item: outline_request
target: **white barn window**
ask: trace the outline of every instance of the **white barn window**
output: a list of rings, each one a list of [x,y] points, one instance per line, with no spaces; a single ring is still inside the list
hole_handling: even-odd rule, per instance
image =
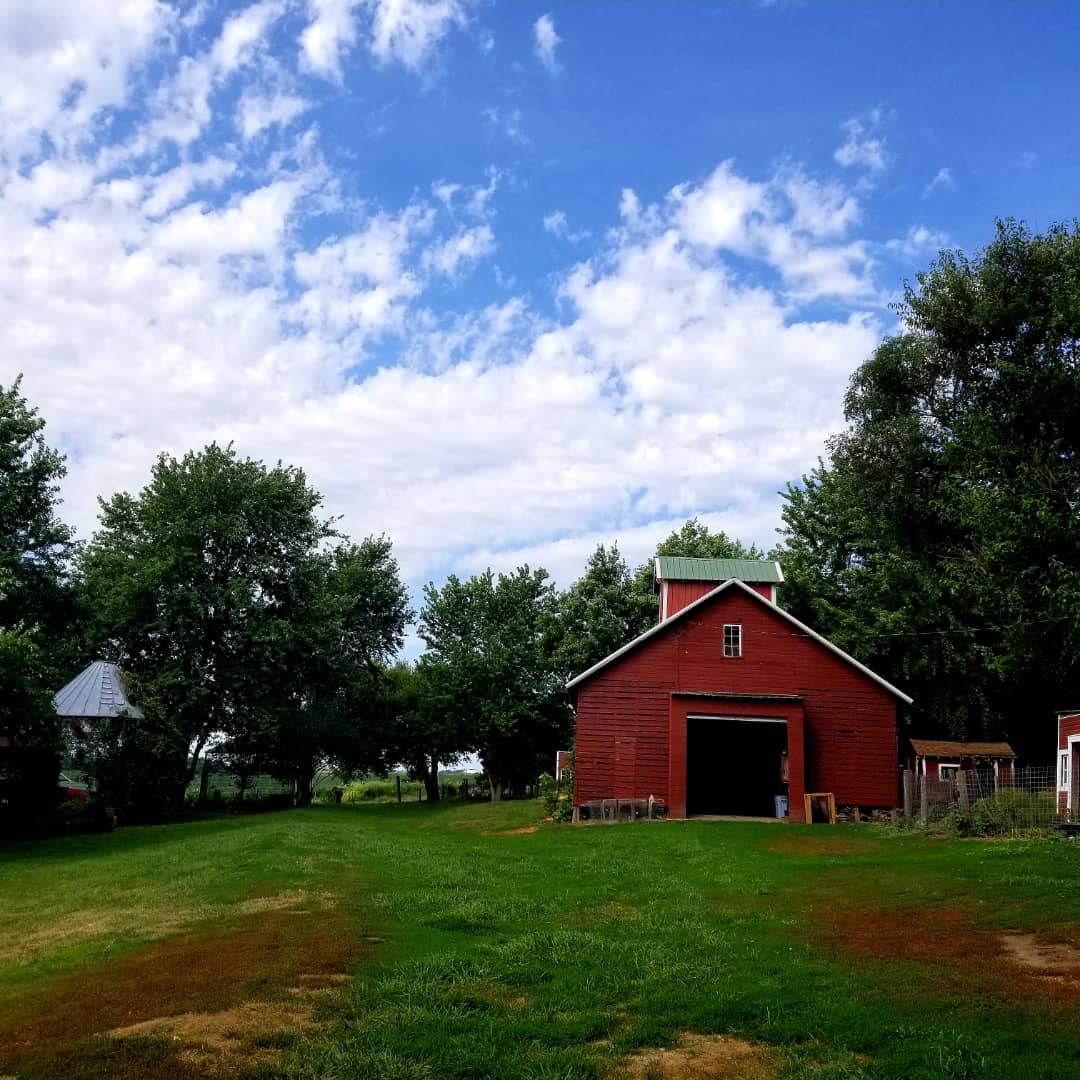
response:
[[[1069,751],[1061,751],[1059,757],[1059,781],[1058,785],[1060,790],[1067,791],[1069,787]]]
[[[725,624],[723,628],[723,638],[724,656],[727,658],[736,658],[741,656],[741,624]]]

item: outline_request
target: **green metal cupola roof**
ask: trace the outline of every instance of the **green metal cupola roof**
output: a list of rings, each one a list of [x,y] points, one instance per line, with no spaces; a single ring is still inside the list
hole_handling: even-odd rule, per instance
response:
[[[671,556],[656,556],[654,570],[656,581],[673,580],[698,581],[725,581],[733,579],[745,582],[780,584],[784,579],[779,563],[773,560],[745,559],[712,559]]]

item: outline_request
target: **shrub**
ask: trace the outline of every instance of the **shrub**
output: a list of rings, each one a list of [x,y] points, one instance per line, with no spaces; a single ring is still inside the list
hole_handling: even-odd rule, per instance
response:
[[[976,801],[971,808],[971,828],[978,833],[991,835],[1016,829],[1048,825],[1055,820],[1057,813],[1056,793],[1051,789],[1035,792],[1012,789],[1002,789],[990,796]]]
[[[117,819],[113,808],[100,799],[92,798],[88,800],[76,797],[68,797],[58,804],[54,813],[54,831],[65,834],[110,832],[115,828]]]
[[[540,791],[546,816],[556,821],[564,821],[571,820],[573,811],[571,792],[565,789],[565,785],[559,782],[549,773],[544,772],[540,777]]]

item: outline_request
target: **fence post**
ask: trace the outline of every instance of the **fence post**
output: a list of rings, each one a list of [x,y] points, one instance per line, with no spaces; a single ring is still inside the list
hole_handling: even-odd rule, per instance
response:
[[[928,822],[928,791],[927,778],[925,775],[920,778],[920,818],[922,826],[926,826]]]
[[[400,804],[402,801],[401,782],[401,778],[399,773],[396,777],[397,797],[397,802]]]
[[[908,769],[903,771],[903,806],[905,819],[910,822],[913,816],[914,810],[914,774],[912,770]]]
[[[970,776],[968,770],[958,770],[957,775],[957,787],[959,806],[961,819],[965,821],[969,820],[970,816]]]

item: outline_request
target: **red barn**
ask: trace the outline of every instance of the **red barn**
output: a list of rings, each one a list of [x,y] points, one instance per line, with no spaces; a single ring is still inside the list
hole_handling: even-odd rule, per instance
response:
[[[660,607],[658,624],[568,683],[577,713],[574,789],[576,807],[601,799],[656,799],[666,804],[669,818],[701,814],[771,816],[776,795],[788,795],[791,820],[802,821],[805,792],[831,792],[840,806],[894,807],[898,800],[898,707],[912,699],[777,606],[776,589],[784,580],[778,563],[761,560],[710,560],[660,557],[654,567]]]

